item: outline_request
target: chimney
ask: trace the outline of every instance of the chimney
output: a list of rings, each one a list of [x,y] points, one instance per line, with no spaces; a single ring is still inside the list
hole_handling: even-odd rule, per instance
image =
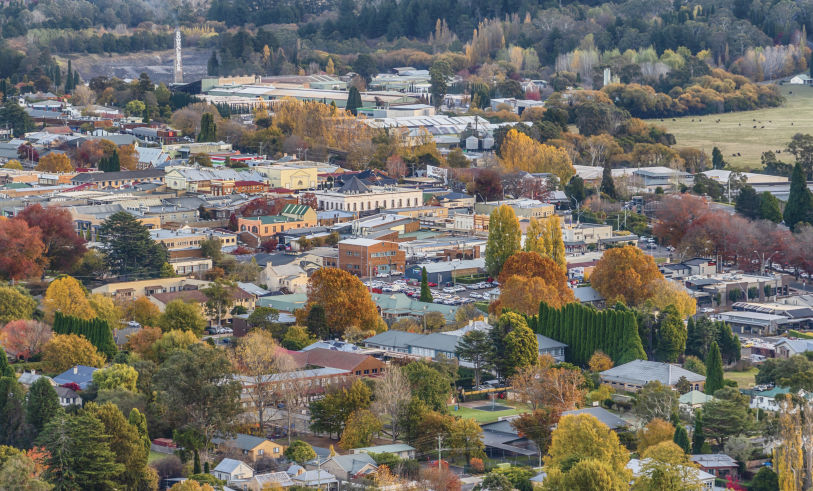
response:
[[[74,374],[78,374],[78,366],[74,366],[73,368],[73,372]]]

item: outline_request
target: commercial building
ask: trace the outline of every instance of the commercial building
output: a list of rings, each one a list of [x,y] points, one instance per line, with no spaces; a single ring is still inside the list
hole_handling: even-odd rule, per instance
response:
[[[106,188],[119,188],[127,186],[132,186],[139,183],[155,183],[160,184],[164,183],[165,175],[163,169],[145,169],[143,170],[113,172],[89,172],[76,174],[71,180],[71,184],[78,186],[85,185],[86,187],[99,189]]]
[[[404,272],[405,266],[405,253],[399,249],[398,243],[386,241],[362,238],[342,240],[338,244],[339,255],[335,258],[325,258],[326,266],[336,267],[358,276],[365,277],[385,273],[390,273],[394,271]]]
[[[256,166],[252,169],[265,176],[270,187],[275,188],[283,188],[293,190],[300,190],[317,188],[318,182],[318,168],[305,162],[294,163]]]
[[[241,232],[249,232],[260,237],[268,237],[293,229],[315,227],[317,223],[317,216],[315,211],[306,205],[297,205],[289,204],[284,207],[279,215],[275,215],[255,217],[244,217],[238,218],[238,230]]]
[[[368,186],[352,175],[341,188],[333,190],[315,191],[319,210],[341,210],[355,212],[369,212],[380,209],[418,207],[423,205],[423,194],[421,190],[394,187]]]
[[[489,215],[497,208],[503,205],[510,206],[518,218],[545,218],[554,214],[554,205],[537,200],[522,198],[516,199],[478,203],[474,204],[474,209],[475,213]]]

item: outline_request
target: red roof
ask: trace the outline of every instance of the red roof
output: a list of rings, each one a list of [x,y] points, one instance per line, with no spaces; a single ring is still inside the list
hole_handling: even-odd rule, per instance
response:
[[[248,180],[244,180],[246,181],[236,181],[234,182],[234,186],[263,186],[264,184],[263,182]]]
[[[371,357],[369,355],[332,350],[321,348],[318,348],[307,351],[287,351],[294,361],[300,368],[308,365],[333,368],[344,370],[352,371],[362,363]]]

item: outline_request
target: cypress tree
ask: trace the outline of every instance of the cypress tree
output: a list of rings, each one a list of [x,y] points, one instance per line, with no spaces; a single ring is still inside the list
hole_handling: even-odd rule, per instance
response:
[[[58,396],[54,388],[48,380],[44,377],[40,377],[37,381],[32,384],[28,394],[26,406],[26,419],[27,423],[33,426],[37,433],[41,432],[44,427],[61,408],[59,402]]]
[[[604,194],[613,199],[617,198],[616,197],[616,191],[613,178],[611,172],[611,167],[609,163],[610,162],[606,162],[603,170],[602,179],[600,186],[600,192]]]
[[[73,77],[72,64],[71,60],[69,59],[66,73],[65,88],[65,92],[69,92],[73,90],[74,86],[74,81]]]
[[[682,448],[685,453],[691,453],[691,447],[687,431],[679,422],[675,429],[673,440],[675,444]]]
[[[705,441],[705,437],[703,429],[702,413],[699,409],[695,414],[694,431],[692,437],[692,454],[700,454],[704,452]]]
[[[719,348],[716,341],[712,341],[705,362],[707,369],[705,387],[705,393],[713,395],[715,392],[724,386],[723,377],[722,360]]]
[[[7,355],[3,347],[0,345],[0,378],[7,377],[14,378],[15,374],[14,370],[9,363]]]
[[[354,116],[358,114],[357,113],[358,108],[362,106],[362,101],[359,90],[355,86],[351,86],[348,93],[348,97],[345,109],[351,112]]]
[[[432,303],[433,299],[430,289],[428,285],[428,279],[427,272],[424,266],[421,273],[421,282],[420,295],[419,299],[421,302]]]
[[[786,226],[793,229],[800,223],[808,223],[813,221],[813,198],[807,186],[803,170],[801,164],[797,162],[792,172],[790,190],[783,217]]]

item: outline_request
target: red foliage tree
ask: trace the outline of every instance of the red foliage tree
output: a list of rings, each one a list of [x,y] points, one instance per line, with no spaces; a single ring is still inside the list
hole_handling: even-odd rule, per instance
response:
[[[41,233],[38,228],[29,226],[25,221],[13,219],[1,219],[0,224],[0,269],[0,278],[15,280],[34,277],[41,275],[48,260],[44,257],[45,247],[41,239]]]
[[[318,206],[318,202],[315,194],[311,192],[300,194],[299,199],[299,204],[307,205],[313,209],[316,210]]]
[[[264,252],[268,253],[276,251],[278,246],[278,241],[273,237],[266,240],[261,243],[260,247]]]
[[[473,192],[477,193],[485,199],[489,201],[497,199],[502,196],[503,189],[500,175],[496,171],[489,169],[480,170],[475,177],[473,185]]]
[[[75,231],[71,215],[65,208],[51,207],[44,208],[37,203],[22,210],[15,218],[25,221],[31,227],[36,227],[40,229],[42,241],[45,247],[45,255],[49,261],[49,267],[54,270],[67,271],[77,262],[86,251],[85,242]]]
[[[50,327],[44,323],[32,320],[18,320],[7,323],[0,332],[0,337],[6,350],[15,357],[21,357],[26,360],[40,352],[45,344],[51,337],[53,333]]]

